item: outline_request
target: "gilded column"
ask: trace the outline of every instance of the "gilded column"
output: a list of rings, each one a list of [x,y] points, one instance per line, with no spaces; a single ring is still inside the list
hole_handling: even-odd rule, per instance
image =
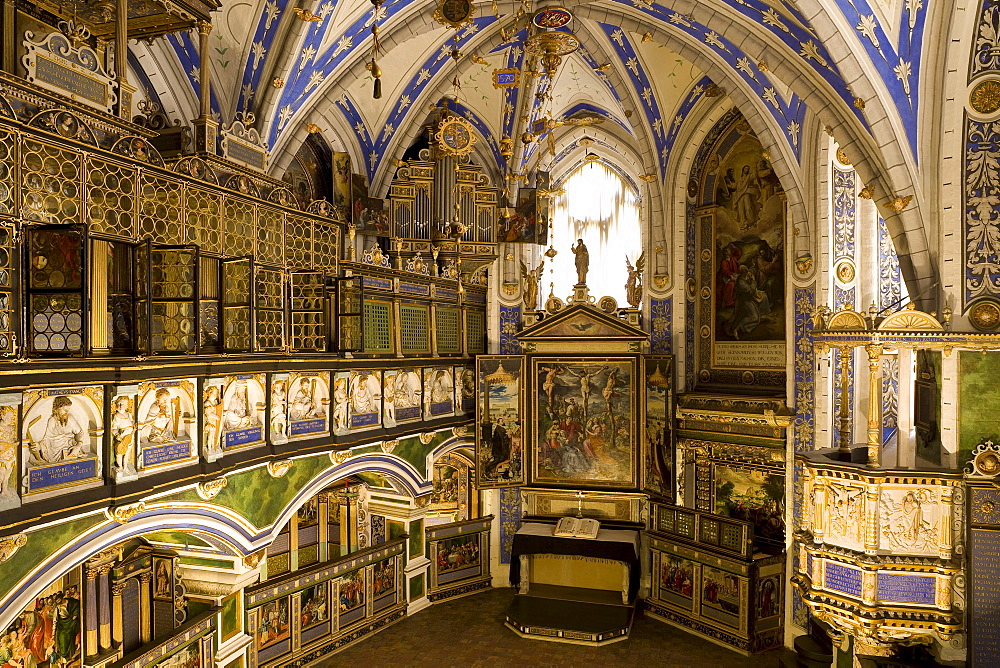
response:
[[[811,525],[814,543],[819,544],[823,544],[825,537],[825,524],[823,520],[823,516],[825,507],[826,491],[826,485],[818,480],[812,486],[813,493],[812,498],[812,518]]]
[[[844,460],[850,461],[852,442],[852,427],[850,417],[851,406],[850,399],[851,366],[853,362],[853,348],[845,346],[839,348],[840,380],[839,434],[838,452]]]
[[[86,610],[84,618],[84,624],[85,652],[86,656],[94,656],[98,654],[98,596],[97,587],[98,569],[88,566],[84,566],[85,578],[85,596]]]
[[[866,554],[873,555],[877,553],[878,547],[878,517],[879,485],[876,483],[866,485],[865,504],[864,550]]]
[[[150,642],[152,638],[150,616],[152,607],[151,594],[151,587],[152,573],[148,571],[143,573],[139,576],[140,586],[139,624],[140,630],[140,639],[143,644]]]
[[[128,119],[130,114],[131,95],[128,90],[127,73],[127,62],[128,0],[116,0],[115,43],[115,75],[118,91],[118,114],[120,118]]]
[[[319,520],[317,537],[319,549],[319,560],[322,561],[329,559],[329,548],[328,544],[329,538],[329,519],[330,495],[322,492],[318,497],[317,503]]]
[[[108,576],[111,569],[111,564],[106,564],[99,567],[98,572],[99,577],[98,584],[98,589],[99,601],[98,605],[99,623],[99,647],[101,652],[108,651],[111,647],[110,581]]]
[[[91,241],[91,248],[96,261],[91,263],[90,298],[90,332],[91,348],[96,352],[108,352],[108,320],[109,316],[108,295],[109,287],[108,264],[105,259],[109,251],[109,245],[106,241],[95,239]]]
[[[125,588],[125,582],[117,582],[111,587],[112,601],[112,639],[115,646],[120,647],[123,640],[123,595]]]
[[[877,468],[881,466],[882,414],[882,377],[881,360],[882,346],[877,344],[868,344],[864,347],[868,354],[869,366],[869,400],[867,442],[869,467]]]
[[[2,49],[2,70],[11,75],[16,75],[17,67],[17,54],[18,40],[15,39],[16,31],[16,15],[15,2],[12,0],[3,0],[2,7],[3,42]]]
[[[199,47],[200,67],[199,78],[200,100],[199,115],[201,119],[207,119],[211,117],[211,108],[210,53],[209,36],[212,30],[212,23],[205,21],[199,21],[197,25],[199,36]]]

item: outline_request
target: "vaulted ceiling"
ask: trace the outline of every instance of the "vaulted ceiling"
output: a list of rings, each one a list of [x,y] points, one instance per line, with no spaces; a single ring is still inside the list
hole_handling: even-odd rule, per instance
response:
[[[514,173],[548,166],[557,176],[579,162],[588,149],[578,141],[587,136],[630,175],[656,174],[664,182],[682,125],[702,108],[720,103],[738,106],[768,150],[793,207],[801,207],[804,131],[827,128],[852,160],[863,183],[873,186],[877,200],[913,193],[917,205],[888,223],[904,257],[925,252],[928,244],[914,231],[922,228],[918,168],[921,61],[928,10],[922,0],[670,0],[602,0],[564,3],[575,16],[572,26],[583,46],[563,62],[553,83],[529,76],[520,89],[497,90],[491,83],[493,69],[524,66],[525,20],[515,18],[522,7],[530,14],[544,2],[477,1],[474,21],[456,32],[433,21],[434,0],[389,0],[376,9],[369,0],[224,0],[211,33],[212,107],[222,124],[248,112],[276,155],[271,168],[280,170],[305,137],[307,122],[318,126],[332,149],[350,152],[356,167],[364,165],[374,192],[385,194],[395,163],[420,134],[434,104],[451,91],[456,73],[461,81],[457,110],[472,121],[481,135],[476,159],[497,179],[506,167],[497,143],[502,136],[515,138]],[[186,121],[196,116],[200,59],[195,35],[184,33],[132,46],[131,68],[141,87],[157,98],[169,116]],[[536,87],[551,83],[552,117],[600,115],[606,119],[600,126],[559,128],[553,133],[554,157],[547,139],[526,146],[515,140],[542,113]],[[371,58],[373,19],[380,25],[383,98],[373,99],[371,74],[363,66]],[[313,12],[319,20],[303,21],[292,11],[296,6]],[[448,55],[456,34],[462,55],[457,65]],[[804,208],[792,217],[808,218]]]

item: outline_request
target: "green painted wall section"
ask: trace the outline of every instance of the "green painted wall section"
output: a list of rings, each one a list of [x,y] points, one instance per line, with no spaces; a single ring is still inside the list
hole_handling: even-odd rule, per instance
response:
[[[958,415],[959,443],[958,467],[963,467],[971,458],[971,454],[976,445],[990,439],[995,443],[1000,442],[1000,424],[996,418],[1000,413],[1000,392],[997,392],[997,380],[1000,376],[1000,353],[960,352],[960,383]]]
[[[7,593],[32,569],[54,554],[57,550],[66,546],[95,526],[107,521],[106,517],[100,514],[95,514],[27,534],[27,543],[0,567],[0,592]]]
[[[451,430],[445,430],[434,435],[428,444],[423,444],[418,436],[401,439],[392,454],[397,456],[408,462],[428,480],[429,474],[426,459],[428,454],[442,443],[453,437]]]
[[[182,532],[170,531],[160,531],[147,534],[144,537],[151,541],[175,544],[179,546],[213,547],[212,545],[192,534]]]

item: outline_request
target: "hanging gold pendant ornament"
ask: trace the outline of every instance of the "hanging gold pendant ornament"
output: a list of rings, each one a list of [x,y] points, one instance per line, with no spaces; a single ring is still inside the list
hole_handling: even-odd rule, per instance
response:
[[[457,29],[462,27],[471,21],[475,13],[475,8],[470,0],[439,0],[433,15],[434,20],[445,26]]]

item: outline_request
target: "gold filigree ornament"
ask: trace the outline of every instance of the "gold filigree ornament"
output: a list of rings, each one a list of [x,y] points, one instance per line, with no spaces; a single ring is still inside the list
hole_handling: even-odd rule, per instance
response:
[[[475,8],[471,0],[438,0],[433,16],[434,20],[444,26],[456,29],[460,28],[470,22],[475,14]]]
[[[293,465],[293,461],[289,459],[290,460],[283,460],[268,462],[266,467],[269,475],[273,478],[280,478],[284,476]]]
[[[969,96],[969,106],[976,112],[983,115],[991,115],[1000,110],[1000,81],[993,79],[987,79],[976,84],[972,89]]]
[[[243,563],[246,568],[253,569],[257,567],[262,561],[266,554],[266,550],[260,550],[250,554],[243,558]]]
[[[210,500],[216,497],[228,484],[228,479],[224,476],[214,480],[198,483],[196,490],[199,496],[203,500]]]
[[[452,433],[454,437],[459,438],[467,436],[468,432],[468,428],[463,425],[459,426],[452,427]]]
[[[146,507],[145,503],[140,501],[136,503],[120,506],[110,507],[105,509],[105,513],[108,518],[120,524],[126,524],[132,517],[145,511]]]
[[[993,331],[1000,328],[1000,304],[993,300],[989,299],[984,299],[975,303],[969,311],[969,319],[971,324],[979,331]]]
[[[429,444],[434,437],[435,432],[424,432],[420,433],[419,438],[420,442],[425,445]]]
[[[447,115],[439,123],[433,137],[436,147],[442,154],[453,157],[461,157],[471,153],[477,140],[474,128],[470,122],[463,117],[452,115]]]
[[[838,162],[842,165],[847,166],[851,166],[852,163],[844,151],[839,146],[836,150],[836,157]]]
[[[394,439],[390,440],[386,440],[382,442],[381,447],[382,451],[387,454],[391,454],[398,445],[399,442],[398,439]]]
[[[912,195],[908,195],[904,197],[898,196],[889,201],[886,205],[886,208],[896,212],[901,212],[912,201],[913,197]]]
[[[4,563],[14,556],[17,551],[27,543],[27,535],[23,533],[0,538],[0,564]]]
[[[351,454],[350,450],[342,450],[340,451],[336,451],[330,452],[329,457],[332,463],[338,465],[342,464],[351,458],[352,454]]]
[[[801,274],[807,274],[811,270],[813,263],[813,259],[811,254],[806,254],[795,259],[795,264],[797,271]]]

